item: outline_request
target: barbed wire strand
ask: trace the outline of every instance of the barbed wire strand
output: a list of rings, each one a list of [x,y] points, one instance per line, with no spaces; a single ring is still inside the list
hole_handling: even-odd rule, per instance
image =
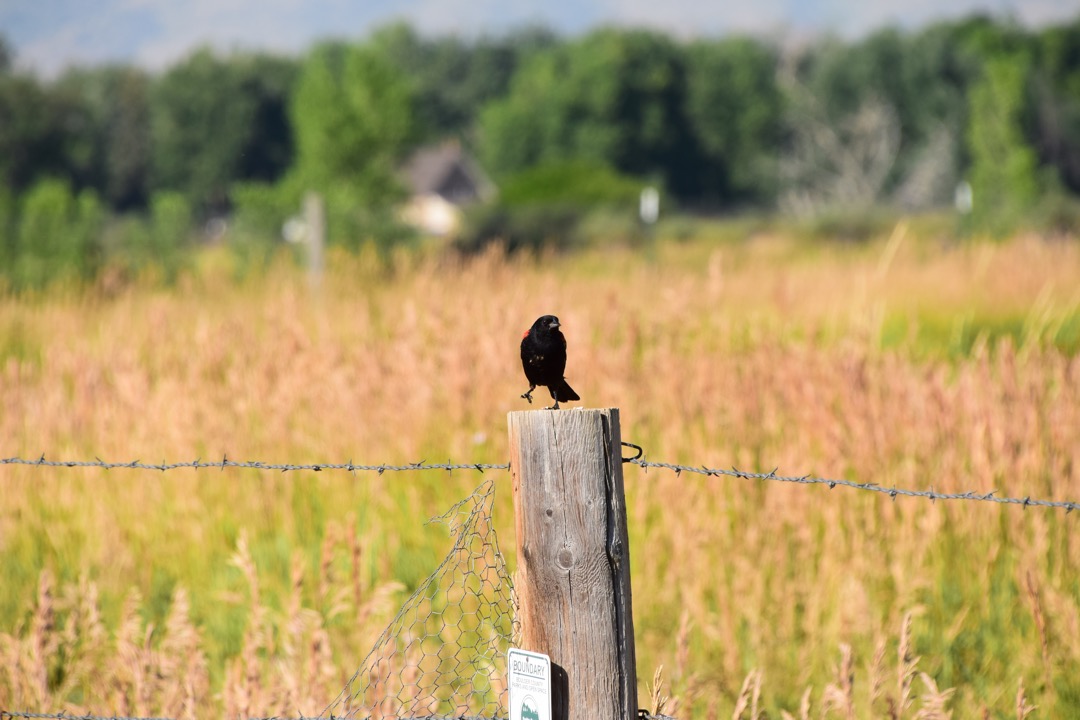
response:
[[[89,714],[83,715],[60,712],[48,713],[0,710],[0,720],[5,720],[6,718],[28,720],[175,720],[174,718],[158,717],[116,716],[106,716]],[[498,716],[494,717],[467,715],[448,715],[432,716],[424,715],[421,720],[507,720],[507,718]],[[340,720],[339,716],[334,715],[326,716],[307,716],[299,715],[293,717],[287,716],[249,717],[244,720]],[[407,720],[404,716],[401,720]]]
[[[86,460],[48,461],[43,454],[38,460],[15,457],[0,459],[0,465],[21,465],[51,467],[94,467],[107,470],[116,469],[135,469],[163,471],[187,468],[198,469],[223,469],[230,468],[287,471],[307,471],[342,470],[350,472],[376,472],[381,475],[385,472],[400,472],[430,470],[476,470],[482,473],[487,470],[509,470],[509,464],[470,463],[465,464],[445,463],[427,463],[423,460],[402,465],[386,464],[357,464],[350,461],[343,463],[313,463],[303,464],[269,463],[258,461],[237,461],[228,459],[227,454],[219,461],[206,461],[199,459],[192,461],[169,463],[149,463],[138,460],[127,462],[107,462],[97,458],[91,461]]]
[[[60,712],[54,713],[48,713],[0,710],[0,720],[7,718],[25,720],[175,720],[175,718],[124,716],[105,716],[89,714],[84,715]],[[507,716],[453,715],[429,716],[429,714],[415,720],[508,720]],[[299,715],[294,717],[284,716],[276,716],[253,718],[249,717],[244,720],[341,720],[341,716],[334,715],[324,716],[307,716]],[[640,720],[675,720],[675,718],[665,715],[656,715],[640,714],[636,717]]]
[[[924,498],[932,501],[949,500],[981,501],[994,503],[1064,509],[1067,514],[1080,508],[1080,503],[1069,501],[1057,501],[1024,497],[1014,497],[998,496],[996,489],[985,493],[974,492],[950,493],[938,492],[932,488],[928,490],[914,490],[846,480],[821,478],[808,475],[798,476],[783,476],[777,474],[778,468],[768,473],[758,473],[742,471],[734,467],[730,469],[689,466],[663,462],[656,462],[636,458],[625,460],[629,464],[637,465],[645,469],[654,468],[671,470],[679,474],[684,472],[710,476],[724,476],[742,479],[771,481],[809,485],[826,485],[831,489],[837,486],[889,495],[894,501],[897,496]]]
[[[81,715],[61,712],[51,713],[0,710],[0,720],[7,718],[22,718],[28,720],[118,720],[119,716],[104,716],[89,714]],[[139,718],[124,718],[124,720],[172,720],[171,718],[157,717],[143,717]]]
[[[7,718],[18,718],[24,720],[176,720],[172,718],[142,718],[134,716],[120,715],[73,715],[68,712],[27,712],[20,710],[0,710],[0,720]],[[424,715],[421,720],[510,720],[504,716],[491,717],[480,715]],[[267,718],[248,718],[244,720],[340,720],[339,716],[334,715],[326,716],[312,716],[300,715],[293,717],[275,715]],[[665,715],[637,715],[638,720],[675,720],[675,718]]]
[[[734,468],[717,468],[650,461],[640,455],[633,458],[625,458],[623,462],[647,469],[665,469],[680,473],[685,472],[710,477],[726,476],[741,479],[770,481],[810,485],[826,485],[831,489],[841,487],[883,494],[892,498],[909,497],[947,501],[974,501],[1042,508],[1064,509],[1067,514],[1080,509],[1080,502],[1051,500],[1029,497],[1013,497],[997,495],[997,489],[986,492],[971,491],[951,493],[941,492],[932,489],[920,490],[883,486],[876,483],[808,476],[777,475],[778,468],[768,473],[747,472]],[[358,464],[353,462],[292,464],[255,461],[236,461],[224,456],[220,462],[199,460],[171,463],[148,463],[137,460],[129,462],[107,462],[97,458],[93,460],[47,460],[43,454],[38,460],[16,457],[0,458],[0,465],[17,465],[51,467],[95,467],[107,470],[116,469],[137,469],[163,471],[186,468],[201,469],[218,469],[233,468],[282,471],[319,471],[342,470],[350,472],[376,472],[380,475],[386,472],[477,470],[482,473],[487,470],[509,470],[509,463],[427,463],[423,461],[404,464]],[[623,444],[639,449],[635,444]]]
[[[831,489],[837,486],[887,495],[894,500],[898,497],[912,497],[936,500],[979,501],[1033,507],[1064,509],[1067,514],[1080,507],[1077,502],[998,496],[995,491],[985,492],[944,493],[933,490],[914,490],[846,480],[815,477],[810,475],[788,476],[777,474],[778,468],[768,473],[742,471],[737,468],[712,468],[646,460],[643,449],[631,443],[622,443],[637,450],[637,456],[622,459],[624,463],[637,465],[646,472],[650,469],[670,470],[680,476],[683,472],[709,477],[730,477],[740,479],[812,485],[826,485]],[[451,472],[455,470],[508,470],[510,464],[472,463],[427,463],[423,461],[401,465],[390,464],[324,463],[292,464],[229,460],[227,455],[217,462],[198,460],[177,463],[107,462],[98,458],[94,460],[58,461],[47,460],[44,454],[35,460],[16,457],[0,459],[0,465],[17,465],[47,467],[94,467],[104,469],[137,469],[163,471],[185,468],[200,469],[220,469],[231,468],[282,471],[305,471],[344,470],[350,472],[398,472],[436,470]],[[106,716],[89,714],[52,713],[0,710],[0,719],[45,720],[173,720],[159,717]],[[248,720],[335,720],[336,716],[332,714],[328,716],[287,718],[278,716]],[[480,716],[452,716],[456,720],[502,720]],[[451,720],[451,716],[426,716],[430,720]],[[443,569],[445,559],[434,574]]]

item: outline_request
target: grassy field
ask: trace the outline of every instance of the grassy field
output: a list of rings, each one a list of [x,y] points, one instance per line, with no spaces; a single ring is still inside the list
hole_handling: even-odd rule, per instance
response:
[[[868,244],[808,243],[776,233],[716,231],[654,248],[510,259],[494,253],[467,261],[402,254],[388,268],[372,257],[334,257],[321,293],[311,293],[302,274],[284,264],[238,285],[213,254],[175,290],[134,287],[110,294],[59,293],[35,299],[0,299],[0,456],[122,460],[256,459],[271,462],[506,462],[505,413],[527,407],[516,343],[536,315],[559,314],[569,341],[568,378],[590,407],[621,407],[624,439],[640,444],[652,460],[852,479],[889,486],[1080,500],[1080,244],[1022,236],[1003,243],[958,243],[902,225]],[[1066,716],[1080,708],[1080,519],[1073,513],[979,503],[896,499],[850,490],[688,476],[626,467],[634,600],[643,706],[662,664],[667,712],[684,717],[949,717]],[[332,700],[409,591],[434,568],[448,547],[446,532],[424,525],[484,480],[476,473],[377,474],[52,469],[2,466],[0,475],[0,708],[195,717],[318,713]],[[514,566],[508,475],[496,477],[496,528]]]

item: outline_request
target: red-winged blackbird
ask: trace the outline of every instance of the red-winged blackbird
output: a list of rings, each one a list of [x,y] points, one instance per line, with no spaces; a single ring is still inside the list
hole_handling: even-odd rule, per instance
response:
[[[560,324],[556,316],[546,315],[537,319],[532,326],[524,335],[521,342],[520,350],[523,368],[530,385],[529,390],[520,396],[532,403],[532,392],[538,386],[547,386],[555,403],[550,409],[559,409],[559,402],[576,401],[581,399],[569,385],[563,375],[566,363],[566,339],[559,330]]]

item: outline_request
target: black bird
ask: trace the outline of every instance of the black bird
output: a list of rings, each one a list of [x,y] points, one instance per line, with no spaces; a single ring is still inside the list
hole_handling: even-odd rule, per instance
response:
[[[537,319],[532,326],[524,335],[521,342],[520,350],[523,369],[531,388],[520,396],[532,403],[532,392],[538,386],[547,386],[555,403],[550,409],[559,409],[559,402],[577,401],[581,398],[568,384],[563,375],[567,359],[565,338],[559,329],[560,325],[558,318],[552,315],[546,315]]]

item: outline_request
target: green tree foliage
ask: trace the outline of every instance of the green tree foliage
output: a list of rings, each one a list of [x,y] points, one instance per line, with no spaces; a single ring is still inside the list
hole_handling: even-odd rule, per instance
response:
[[[838,213],[864,213],[884,198],[901,144],[900,121],[893,105],[882,91],[866,84],[866,77],[875,78],[877,73],[865,71],[855,74],[850,70],[855,50],[834,41],[827,41],[802,57],[785,61],[781,74],[785,95],[787,140],[780,162],[781,184],[778,201],[784,210],[806,217]]]
[[[16,198],[10,188],[0,185],[0,283],[11,278],[15,261],[17,257],[16,232],[17,225]]]
[[[113,99],[107,108],[104,156],[104,194],[113,206],[120,209],[144,206],[149,193],[149,179],[151,160],[149,97],[149,79],[142,73],[129,69],[123,69],[110,78],[109,96]]]
[[[114,219],[105,232],[105,256],[102,262],[119,273],[119,277],[131,279],[141,276],[171,286],[190,264],[193,235],[195,228],[190,203],[183,194],[172,191],[160,191],[153,195],[148,210],[144,212],[131,212]]]
[[[557,40],[551,32],[541,28],[525,28],[496,38],[482,37],[470,42],[457,37],[423,38],[406,23],[396,23],[383,28],[374,34],[372,42],[392,63],[412,80],[415,93],[415,118],[420,136],[429,141],[449,136],[468,137],[477,121],[481,108],[488,102],[506,94],[513,76],[523,61],[540,50],[554,46]]]
[[[152,88],[150,103],[153,188],[184,192],[200,215],[223,212],[229,207],[228,189],[233,182],[245,180],[274,181],[286,171],[292,160],[292,139],[287,120],[287,99],[294,79],[295,67],[291,61],[262,55],[237,55],[221,59],[205,48],[169,70]]]
[[[243,276],[252,270],[261,269],[268,265],[280,240],[285,222],[300,211],[303,189],[297,181],[295,175],[290,175],[278,183],[250,182],[234,184],[230,190],[235,209],[229,239],[230,248],[237,265],[237,276]]]
[[[13,55],[9,42],[3,35],[0,35],[0,73],[6,73],[10,71],[12,63]]]
[[[508,178],[500,192],[500,202],[509,206],[562,203],[586,206],[597,206],[610,205],[634,208],[643,186],[642,182],[619,174],[606,165],[581,161],[567,161],[540,165]]]
[[[19,280],[29,286],[41,287],[60,269],[70,272],[78,267],[78,258],[71,243],[66,242],[74,208],[73,198],[67,185],[58,181],[43,181],[30,190],[24,198],[17,238],[18,257],[16,269]]]
[[[366,201],[378,201],[395,194],[394,169],[414,136],[412,88],[407,78],[377,49],[363,45],[331,45],[317,47],[305,62],[291,108],[297,141],[297,173],[311,188],[324,191],[343,185]]]
[[[983,20],[935,24],[918,33],[903,36],[899,60],[902,77],[903,94],[891,99],[897,106],[902,121],[906,144],[910,146],[926,139],[943,124],[960,134],[966,121],[967,104],[966,99],[968,88],[978,77],[981,65],[980,56],[971,50],[972,38],[984,33]]]
[[[489,169],[504,177],[539,163],[576,159],[604,163],[626,174],[656,177],[678,194],[691,197],[701,186],[696,142],[685,112],[685,68],[679,47],[669,38],[649,31],[601,30],[533,56],[514,77],[509,95],[488,105],[481,118],[483,155]]]
[[[751,38],[733,38],[722,40],[699,40],[687,48],[687,115],[702,149],[704,189],[714,204],[748,201],[766,202],[775,195],[777,178],[775,151],[782,137],[783,97],[777,82],[778,57],[776,49]]]
[[[169,235],[170,226],[183,236],[210,215],[234,213],[232,227],[273,253],[284,220],[298,212],[304,192],[316,190],[325,197],[330,241],[356,245],[376,236],[388,243],[404,237],[393,210],[404,194],[397,171],[404,157],[420,143],[456,135],[503,185],[504,198],[494,215],[530,212],[533,218],[506,220],[542,238],[579,223],[585,206],[604,205],[612,189],[654,183],[683,205],[712,210],[751,205],[865,212],[882,203],[915,208],[948,204],[958,179],[969,176],[975,189],[976,222],[1004,229],[1042,196],[1061,202],[1038,209],[1057,227],[1076,227],[1069,193],[1080,193],[1080,19],[1037,31],[987,17],[973,17],[910,31],[888,28],[852,42],[826,38],[799,54],[782,53],[768,42],[742,37],[680,41],[652,31],[605,29],[567,40],[537,28],[472,39],[422,36],[403,23],[382,28],[363,43],[323,43],[299,61],[254,54],[219,55],[202,49],[157,76],[123,66],[73,70],[49,82],[17,70],[9,43],[0,41],[0,272],[31,286],[96,265],[96,251],[60,252],[56,264],[45,260],[53,230],[42,209],[52,204],[57,228],[86,215],[86,227],[101,227],[102,205],[129,217],[89,244],[112,253],[170,257],[187,243]],[[540,199],[546,187],[558,196]]]
[[[970,108],[967,140],[971,157],[970,178],[974,200],[973,218],[978,225],[993,232],[1003,232],[1010,229],[1032,209],[1037,199],[1039,187],[1035,152],[1025,139],[1022,129],[1025,89],[1029,76],[1030,61],[1025,54],[1018,53],[1011,56],[994,57],[986,62],[983,77],[970,91]]]
[[[818,137],[835,129],[841,149],[852,148],[857,156],[860,144],[872,149],[876,138],[896,148],[887,165],[879,159],[876,170],[886,174],[865,199],[870,202],[887,202],[894,199],[911,206],[943,205],[951,200],[953,187],[963,173],[966,158],[963,138],[966,134],[969,90],[981,75],[983,63],[990,57],[1019,48],[1024,40],[1015,28],[977,16],[963,21],[938,23],[913,34],[888,27],[852,44],[830,39],[813,46],[795,66],[786,68],[789,118],[787,123],[795,139],[808,127],[818,125]],[[830,175],[855,174],[834,184],[840,186],[861,184],[857,169],[866,167],[866,163],[851,162],[831,168]],[[893,117],[895,121],[880,121],[876,130],[866,124],[873,118]],[[826,160],[843,152],[823,147]],[[887,133],[896,132],[895,143],[887,140]]]
[[[22,199],[15,239],[15,260],[11,267],[10,281],[17,287],[41,288],[49,284],[91,279],[97,271],[100,257],[98,241],[104,220],[104,211],[98,199],[89,190],[74,196],[66,183],[55,180],[45,180],[35,185]]]
[[[149,97],[151,78],[135,68],[114,66],[97,69],[76,69],[68,72],[57,81],[53,91],[70,99],[71,104],[79,108],[77,137],[69,144],[67,177],[78,187],[91,187],[116,211],[144,208],[149,198],[151,155]]]
[[[0,183],[18,192],[23,192],[42,177],[65,174],[65,151],[68,135],[65,128],[65,120],[70,114],[71,108],[30,76],[0,71]]]
[[[416,137],[414,118],[414,90],[408,79],[377,46],[354,44],[327,44],[317,47],[306,59],[291,106],[291,116],[296,135],[297,157],[294,172],[281,187],[282,197],[295,209],[304,191],[317,190],[326,202],[328,239],[333,242],[356,245],[372,238],[387,243],[401,236],[393,216],[393,205],[406,194],[397,176],[397,168]]]
[[[957,95],[949,90],[943,90],[943,97],[924,96],[926,88],[921,85],[922,75],[939,70],[932,64],[943,59],[932,54],[934,48],[926,48],[927,54],[915,61],[908,46],[911,39],[893,28],[874,33],[859,43],[846,44],[834,39],[827,40],[812,49],[793,80],[803,87],[787,86],[792,98],[789,124],[797,130],[806,123],[817,122],[828,128],[848,128],[860,138],[840,136],[840,143],[845,147],[860,142],[869,147],[887,132],[896,131],[895,148],[879,184],[865,200],[876,202],[900,181],[905,169],[903,161],[904,150],[916,147],[926,139],[927,132],[935,123],[948,122],[948,109],[942,103]],[[895,117],[895,130],[883,121],[877,129],[866,128],[866,121],[861,119],[870,116]],[[860,178],[850,177],[846,181],[859,184]]]
[[[507,178],[501,189],[498,203],[476,209],[469,215],[466,230],[458,241],[458,247],[468,251],[476,251],[495,240],[511,251],[527,248],[555,247],[564,249],[585,244],[594,238],[604,243],[637,238],[640,233],[637,224],[637,205],[643,185],[641,180],[619,174],[606,164],[579,160],[544,163]]]
[[[1044,30],[1038,36],[1036,42],[1037,59],[1034,92],[1035,126],[1033,130],[1040,159],[1056,168],[1063,183],[1072,193],[1080,192],[1080,17],[1069,24]]]
[[[160,192],[153,196],[150,209],[151,241],[151,250],[155,261],[161,271],[166,282],[172,284],[185,264],[186,252],[190,244],[193,225],[190,204],[182,194],[173,192]]]

